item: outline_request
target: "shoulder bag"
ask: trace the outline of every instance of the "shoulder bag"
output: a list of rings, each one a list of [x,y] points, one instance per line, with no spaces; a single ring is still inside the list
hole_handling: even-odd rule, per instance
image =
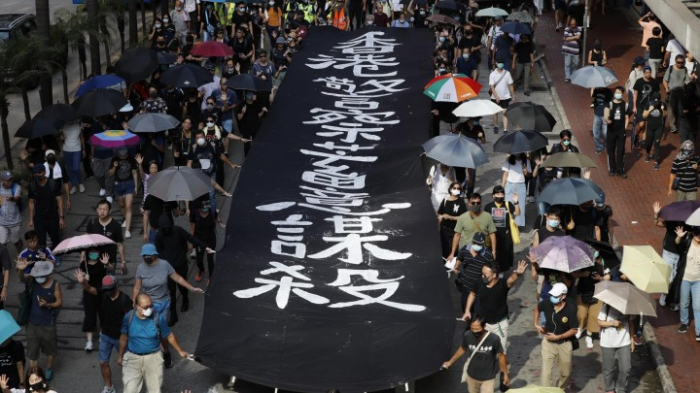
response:
[[[30,312],[32,305],[32,301],[34,285],[34,281],[32,278],[31,282],[19,296],[20,298],[20,303],[16,321],[21,326],[26,326],[28,322],[30,316]]]
[[[507,71],[504,70],[500,78],[494,83],[494,87],[495,89],[502,80],[507,72]],[[490,86],[488,92],[489,96],[493,95],[493,90]]]
[[[468,359],[463,368],[463,374],[462,372],[461,382],[463,383],[467,383],[467,376],[468,378],[467,370],[470,363],[475,354],[477,353],[481,346],[489,335],[491,333],[487,331],[486,332],[484,336],[475,348],[474,350]]]
[[[506,203],[506,207],[508,211],[509,215],[509,223],[510,231],[512,239],[514,245],[517,245],[521,243],[521,237],[518,226],[517,225],[514,220],[514,218],[507,201]]]

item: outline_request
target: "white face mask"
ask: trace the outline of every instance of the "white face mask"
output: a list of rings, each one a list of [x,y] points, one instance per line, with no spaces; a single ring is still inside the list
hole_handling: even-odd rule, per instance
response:
[[[204,146],[206,142],[207,141],[203,138],[199,138],[196,143],[200,146]]]
[[[213,122],[208,122],[206,123],[207,127],[211,128],[214,127],[215,123]]]
[[[271,7],[275,5],[275,4],[276,3],[272,2],[267,3],[270,5],[268,6],[272,6]]]
[[[461,194],[461,190],[457,189],[454,189],[450,190],[451,194],[455,196],[457,196]]]
[[[142,309],[142,313],[145,317],[149,317],[151,316],[153,312],[153,308],[151,307],[147,309]]]
[[[45,281],[46,283],[47,277],[35,277],[35,281],[39,284],[43,284]]]
[[[483,245],[473,244],[472,243],[471,249],[475,251],[475,252],[479,252],[483,249]]]
[[[157,29],[161,28],[161,25],[159,24],[155,24],[155,28]]]
[[[469,54],[465,54],[467,53],[463,54],[462,56],[464,59],[468,59],[469,58]]]
[[[167,23],[165,24],[169,23],[169,19],[165,18],[164,20],[163,18],[163,23]]]

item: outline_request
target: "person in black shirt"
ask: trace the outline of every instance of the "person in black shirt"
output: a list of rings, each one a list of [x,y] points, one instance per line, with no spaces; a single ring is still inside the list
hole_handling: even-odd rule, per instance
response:
[[[253,31],[253,26],[252,19],[251,15],[246,12],[247,7],[245,1],[241,1],[236,3],[236,10],[233,14],[231,18],[231,29],[228,33],[229,37],[233,37],[235,31],[240,27],[244,27],[248,29],[248,31]]]
[[[53,179],[48,179],[45,175],[45,169],[43,165],[36,165],[33,170],[33,179],[29,185],[28,196],[28,206],[29,214],[27,226],[29,230],[35,229],[38,235],[40,246],[47,246],[47,233],[51,239],[52,247],[56,247],[60,241],[60,234],[59,230],[65,229],[63,202],[61,197],[62,193],[60,187],[56,187]]]
[[[237,107],[237,117],[240,133],[243,138],[249,140],[248,142],[244,142],[244,156],[247,156],[251,146],[250,140],[251,142],[256,135],[261,125],[263,116],[267,113],[267,108],[258,101],[257,96],[254,92],[249,91],[244,94],[244,102]]]
[[[474,289],[478,281],[481,280],[483,266],[489,264],[494,264],[494,259],[493,255],[485,246],[485,235],[480,232],[476,232],[472,239],[472,243],[464,246],[460,251],[456,258],[456,262],[453,271],[458,274],[456,281],[458,289],[461,293],[461,305],[463,310],[466,308],[469,295]]]
[[[665,44],[663,38],[661,38],[662,31],[660,27],[654,27],[652,30],[652,37],[649,37],[646,42],[646,46],[648,47],[649,55],[648,64],[651,68],[651,73],[653,78],[656,78],[659,69],[664,58]]]
[[[249,35],[245,27],[240,26],[235,29],[235,35],[229,42],[229,43],[237,57],[238,63],[240,66],[241,75],[247,73],[252,65],[252,60],[255,55],[255,49],[253,44],[253,40]]]
[[[110,176],[114,176],[114,193],[125,217],[124,227],[125,229],[125,238],[128,239],[131,237],[130,231],[131,227],[133,198],[135,193],[138,175],[138,165],[134,157],[130,156],[127,147],[117,150],[117,156],[113,158],[109,172]]]
[[[100,234],[114,241],[116,245],[102,246],[102,252],[106,252],[109,256],[109,262],[114,265],[117,263],[117,250],[119,254],[121,262],[121,270],[122,274],[126,274],[127,270],[124,247],[124,239],[121,225],[111,217],[111,205],[108,201],[103,199],[98,202],[96,209],[97,215],[97,219],[93,219],[89,221],[86,227],[87,234]]]
[[[90,247],[85,254],[85,258],[81,263],[75,274],[78,278],[78,282],[81,282],[80,276],[86,284],[99,290],[103,279],[109,271],[113,270],[113,265],[110,265],[109,254],[105,253],[101,254],[97,247]],[[92,352],[93,348],[93,334],[97,329],[97,323],[98,311],[100,311],[100,297],[96,294],[90,292],[84,287],[82,299],[84,314],[82,331],[85,332],[87,337],[85,349],[86,352]]]
[[[466,204],[461,196],[462,192],[461,182],[455,181],[450,184],[449,189],[450,194],[441,202],[437,212],[442,249],[442,253],[443,259],[450,255],[452,241],[454,237],[454,230],[456,222],[460,215],[467,212],[467,208]]]
[[[203,241],[209,249],[216,249],[216,220],[210,209],[210,205],[207,201],[200,206],[193,214],[193,233],[194,237]],[[195,281],[199,282],[202,280],[204,272],[204,262],[203,264],[204,255],[206,252],[208,276],[207,286],[212,277],[215,265],[213,253],[207,253],[205,249],[201,247],[196,247],[196,263],[199,271],[195,277]]]
[[[604,109],[604,119],[608,126],[606,140],[608,159],[609,174],[612,178],[617,173],[624,179],[628,177],[624,169],[624,158],[626,135],[626,130],[628,126],[629,120],[627,104],[622,100],[624,89],[622,86],[617,86],[615,90],[613,101]],[[640,79],[635,86],[644,80]],[[648,75],[647,70],[644,75]]]
[[[600,229],[600,238],[603,243],[612,244],[613,237],[613,233],[611,219],[613,215],[613,211],[611,206],[605,204],[605,193],[601,193],[598,199],[595,200],[595,208],[597,219],[597,225]]]
[[[635,144],[640,140],[644,140],[645,120],[644,122],[643,114],[644,108],[648,107],[652,92],[660,92],[660,83],[652,76],[651,67],[645,66],[643,69],[643,78],[638,79],[633,86],[634,95],[633,93],[634,100],[632,113],[636,116],[637,126],[635,132],[636,137]]]
[[[505,201],[505,192],[504,187],[498,185],[493,188],[492,194],[494,201],[486,204],[483,210],[491,214],[496,228],[497,247],[496,260],[498,268],[502,272],[506,271],[512,267],[513,263],[513,242],[510,227],[511,222],[521,213],[520,206],[511,202]],[[513,197],[514,202],[518,202],[518,196]]]
[[[178,203],[173,201],[166,202],[161,199],[149,194],[143,204],[143,241],[148,243],[155,244],[155,240],[158,228],[159,228],[159,220],[162,215],[165,215],[170,217],[179,215]]]
[[[12,336],[8,338],[0,344],[0,375],[5,375],[8,379],[7,388],[12,389],[19,389],[22,384],[24,384],[26,359],[23,344],[19,341],[12,340]],[[6,310],[0,310],[0,320],[6,320],[10,323],[14,323],[14,318]],[[21,328],[15,324],[17,332]]]
[[[534,64],[534,55],[535,49],[533,44],[530,39],[530,35],[521,35],[519,42],[514,46],[513,65],[515,72],[513,76],[514,84],[516,84],[522,75],[523,81],[523,90],[525,95],[529,96],[531,92],[530,87],[530,77]]]
[[[572,210],[570,220],[567,226],[567,230],[570,236],[582,241],[591,240],[601,241],[601,235],[600,228],[598,225],[598,216],[597,211],[593,208],[594,202],[590,201],[578,206]]]
[[[676,235],[675,231],[679,227],[683,228],[684,222],[665,221],[663,218],[659,217],[661,206],[659,202],[654,202],[653,206],[655,226],[664,228],[666,229],[662,243],[662,259],[672,267],[670,281],[673,282],[676,275],[681,252],[680,248],[675,242]],[[659,299],[659,303],[662,307],[666,305],[667,294],[662,294]],[[670,306],[674,307],[677,305],[672,305]]]

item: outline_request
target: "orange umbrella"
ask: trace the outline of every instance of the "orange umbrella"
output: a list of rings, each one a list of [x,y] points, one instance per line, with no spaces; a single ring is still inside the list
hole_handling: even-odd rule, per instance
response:
[[[481,84],[463,74],[446,74],[433,78],[425,87],[424,94],[438,102],[460,102],[472,98],[477,97],[482,86]]]

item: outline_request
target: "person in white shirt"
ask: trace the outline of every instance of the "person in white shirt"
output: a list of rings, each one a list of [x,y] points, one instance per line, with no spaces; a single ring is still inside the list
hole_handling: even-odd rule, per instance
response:
[[[678,40],[672,34],[669,36],[669,40],[665,48],[665,55],[663,63],[663,68],[668,67],[668,63],[669,59],[675,60],[677,55],[685,55],[685,50]]]
[[[504,69],[505,65],[504,63],[498,63],[495,70],[490,73],[489,80],[489,84],[491,91],[491,100],[502,108],[506,110],[511,102],[515,102],[515,96],[514,92],[513,79],[509,71]],[[493,114],[494,134],[498,134],[498,114]],[[508,132],[508,122],[506,117],[502,116],[504,132]]]
[[[634,319],[630,316],[624,315],[612,307],[606,304],[602,308],[598,316],[598,324],[600,327],[600,346],[602,350],[602,371],[605,387],[605,391],[610,392],[610,391],[626,393],[629,382],[629,374],[631,367],[631,354],[634,350],[635,346],[634,342],[631,340],[630,331],[634,326]],[[617,361],[617,378],[615,378],[616,359]]]

